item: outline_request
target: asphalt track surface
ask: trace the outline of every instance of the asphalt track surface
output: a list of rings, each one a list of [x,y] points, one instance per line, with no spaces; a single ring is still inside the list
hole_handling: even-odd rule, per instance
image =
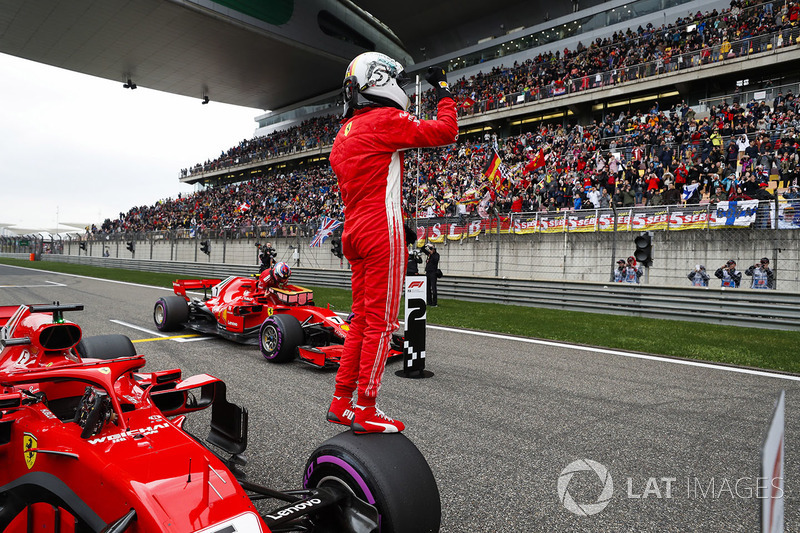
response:
[[[411,380],[394,376],[400,362],[388,364],[380,399],[383,410],[407,423],[406,435],[415,442],[432,467],[440,489],[443,511],[442,532],[604,531],[759,531],[760,502],[755,496],[760,463],[760,449],[778,392],[786,389],[785,480],[786,531],[798,530],[797,481],[800,477],[798,440],[800,385],[798,377],[737,372],[721,367],[692,366],[658,358],[644,359],[617,352],[551,343],[539,344],[522,338],[429,327],[427,339],[427,368],[436,374],[431,379]],[[250,419],[248,479],[277,488],[299,488],[306,459],[317,445],[341,430],[323,419],[333,390],[334,375],[297,362],[280,366],[266,362],[255,347],[238,345],[219,339],[161,339],[134,344],[148,359],[146,371],[180,367],[184,376],[205,372],[226,380],[230,400],[249,408]],[[85,335],[120,333],[137,340],[158,338],[152,322],[153,303],[167,290],[0,265],[0,305],[59,302],[86,304],[86,310],[66,316],[81,325]],[[585,458],[604,464],[613,481],[612,496],[603,510],[588,517],[569,513],[558,496],[557,479],[568,464]],[[595,503],[606,485],[592,472],[576,472],[568,486],[569,495],[578,503]],[[189,427],[197,434],[205,434],[201,419]],[[429,320],[436,320],[436,309],[430,309]]]

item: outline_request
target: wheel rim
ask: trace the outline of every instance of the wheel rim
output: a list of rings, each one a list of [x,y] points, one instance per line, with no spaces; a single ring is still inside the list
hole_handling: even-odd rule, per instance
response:
[[[159,303],[159,304],[156,305],[154,313],[154,317],[156,324],[160,325],[163,324],[165,314],[163,305]]]
[[[278,334],[274,325],[268,324],[262,329],[261,336],[261,344],[262,350],[266,353],[272,354],[276,351],[278,344]]]
[[[366,523],[372,522],[378,527],[381,522],[381,514],[377,507],[376,501],[372,500],[371,494],[368,496],[364,494],[359,495],[350,482],[336,474],[330,474],[323,477],[316,483],[316,487],[320,488],[343,489],[352,496],[346,499],[337,506],[340,513],[351,515],[358,515],[362,516]]]
[[[355,492],[349,484],[344,480],[337,476],[332,475],[328,475],[320,479],[318,483],[317,482],[317,487],[321,487],[340,486],[344,488],[354,496],[358,497]]]

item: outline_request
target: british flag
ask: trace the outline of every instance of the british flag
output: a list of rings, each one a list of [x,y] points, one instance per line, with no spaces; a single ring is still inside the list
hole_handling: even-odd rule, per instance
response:
[[[342,222],[323,215],[320,227],[310,243],[310,247],[319,247],[324,243],[326,239],[332,235],[333,231],[343,224]]]

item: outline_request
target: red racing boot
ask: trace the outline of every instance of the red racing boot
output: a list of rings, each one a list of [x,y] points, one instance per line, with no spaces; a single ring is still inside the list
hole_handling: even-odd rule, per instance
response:
[[[396,433],[404,430],[405,426],[402,422],[393,419],[387,416],[375,406],[363,406],[355,405],[355,415],[353,419],[351,427],[355,434],[377,433]]]
[[[330,406],[326,417],[328,421],[346,426],[350,426],[354,416],[354,407],[352,399],[344,397],[334,396]]]

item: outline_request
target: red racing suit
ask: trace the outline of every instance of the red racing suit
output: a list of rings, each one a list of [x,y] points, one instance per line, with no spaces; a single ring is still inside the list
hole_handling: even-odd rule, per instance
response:
[[[355,115],[341,128],[334,142],[330,156],[330,163],[337,177],[344,205],[345,222],[342,239],[343,251],[352,268],[353,317],[345,343],[336,378],[336,396],[351,397],[354,390],[358,389],[358,404],[362,406],[374,405],[383,375],[392,333],[398,326],[398,314],[408,253],[406,247],[401,205],[401,185],[404,173],[403,150],[411,148],[441,146],[454,143],[458,135],[455,103],[451,97],[439,99],[437,120],[420,120],[413,115],[392,107],[367,108],[355,111]]]

